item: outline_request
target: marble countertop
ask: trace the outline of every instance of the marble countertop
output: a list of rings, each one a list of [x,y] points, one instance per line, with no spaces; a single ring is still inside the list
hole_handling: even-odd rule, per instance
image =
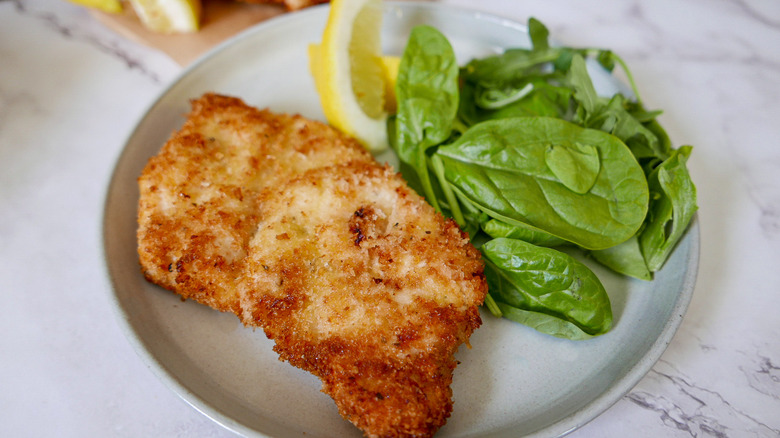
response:
[[[101,223],[107,183],[128,134],[151,102],[183,69],[162,53],[132,42],[104,27],[85,10],[61,0],[1,0],[0,5],[0,353],[0,437],[173,436],[226,437],[235,435],[196,411],[161,383],[133,350],[117,323],[103,261]],[[443,0],[439,3],[488,11],[524,22],[531,14],[546,23],[556,39],[570,45],[609,47],[626,59],[649,107],[665,109],[662,120],[676,145],[691,144],[696,147],[688,166],[698,187],[701,240],[700,270],[693,298],[680,329],[660,360],[636,387],[601,416],[572,433],[571,437],[780,437],[780,159],[780,3],[774,0],[609,0],[596,3],[570,0],[552,2]]]

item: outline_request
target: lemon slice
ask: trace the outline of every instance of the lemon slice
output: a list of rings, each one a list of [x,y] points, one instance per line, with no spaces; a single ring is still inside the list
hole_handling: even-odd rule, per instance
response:
[[[119,13],[123,11],[122,5],[120,0],[69,0],[73,3],[82,6],[90,8],[102,10],[102,11],[112,13]]]
[[[201,8],[200,0],[130,0],[133,7],[140,20],[145,27],[150,30],[159,33],[185,33],[196,32],[199,28]]]
[[[385,97],[386,82],[381,55],[381,40],[382,0],[332,0],[330,10],[321,44],[309,46],[310,67],[325,115],[329,123],[343,132],[356,138],[370,151],[376,153],[387,148]]]

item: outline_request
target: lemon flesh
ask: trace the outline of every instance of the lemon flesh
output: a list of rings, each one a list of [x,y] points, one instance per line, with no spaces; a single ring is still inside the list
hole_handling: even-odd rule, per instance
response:
[[[185,33],[196,32],[199,28],[201,8],[200,0],[130,0],[133,7],[140,20],[145,27],[150,30],[157,33]]]
[[[381,44],[379,32],[373,31],[372,27],[381,22],[381,9],[374,4],[380,2],[370,2],[357,13],[353,27],[353,35],[348,45],[349,63],[352,80],[352,89],[362,110],[371,118],[382,118],[384,107],[384,86],[382,65],[380,57],[381,53]]]
[[[400,57],[383,55],[380,59],[382,68],[381,71],[383,77],[384,87],[384,109],[387,114],[394,114],[397,110],[397,105],[395,95],[395,85],[397,78],[398,70],[400,63]],[[319,90],[324,86],[321,71],[322,71],[321,60],[321,52],[319,44],[310,44],[308,48],[309,64],[310,70],[314,79],[316,89]]]
[[[382,0],[333,0],[321,44],[309,46],[310,67],[325,116],[330,124],[343,132],[356,138],[371,152],[377,153],[387,148],[385,96],[386,82],[381,53]]]

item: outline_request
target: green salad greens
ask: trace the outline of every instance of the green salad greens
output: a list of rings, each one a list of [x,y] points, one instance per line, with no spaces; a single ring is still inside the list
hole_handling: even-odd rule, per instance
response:
[[[439,212],[454,219],[470,236],[483,255],[489,291],[485,304],[492,313],[529,326],[544,333],[570,339],[585,339],[608,332],[613,324],[609,297],[599,279],[587,266],[557,247],[579,248],[601,264],[621,274],[649,281],[662,266],[687,228],[697,208],[695,187],[685,166],[693,148],[687,145],[675,150],[657,118],[661,111],[646,111],[630,72],[621,58],[607,50],[551,46],[547,28],[533,17],[528,24],[532,48],[511,48],[502,54],[474,60],[460,68],[448,39],[432,26],[417,26],[412,31],[400,63],[396,85],[397,113],[388,123],[389,139],[399,158],[404,177]],[[587,68],[590,61],[610,72],[619,64],[628,78],[634,96],[599,96]]]

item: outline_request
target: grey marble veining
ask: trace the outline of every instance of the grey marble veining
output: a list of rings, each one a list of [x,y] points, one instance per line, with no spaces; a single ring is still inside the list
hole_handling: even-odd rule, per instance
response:
[[[652,393],[639,390],[633,391],[626,397],[639,407],[653,411],[665,425],[694,436],[708,436],[723,437],[748,435],[763,437],[772,437],[780,434],[780,429],[774,428],[749,412],[743,411],[737,404],[733,404],[725,397],[716,391],[700,386],[696,379],[682,374],[670,364],[662,360],[648,375],[647,379],[664,389],[664,393]]]
[[[23,0],[0,0],[0,7],[4,8],[6,14],[14,14],[16,20],[27,21],[29,26],[38,26],[59,38],[85,44],[102,53],[121,61],[129,70],[133,70],[147,77],[152,81],[159,84],[163,79],[155,69],[154,60],[148,59],[148,51],[107,30],[101,25],[84,9],[74,9],[72,5],[65,3],[60,5],[42,4],[42,2]]]

